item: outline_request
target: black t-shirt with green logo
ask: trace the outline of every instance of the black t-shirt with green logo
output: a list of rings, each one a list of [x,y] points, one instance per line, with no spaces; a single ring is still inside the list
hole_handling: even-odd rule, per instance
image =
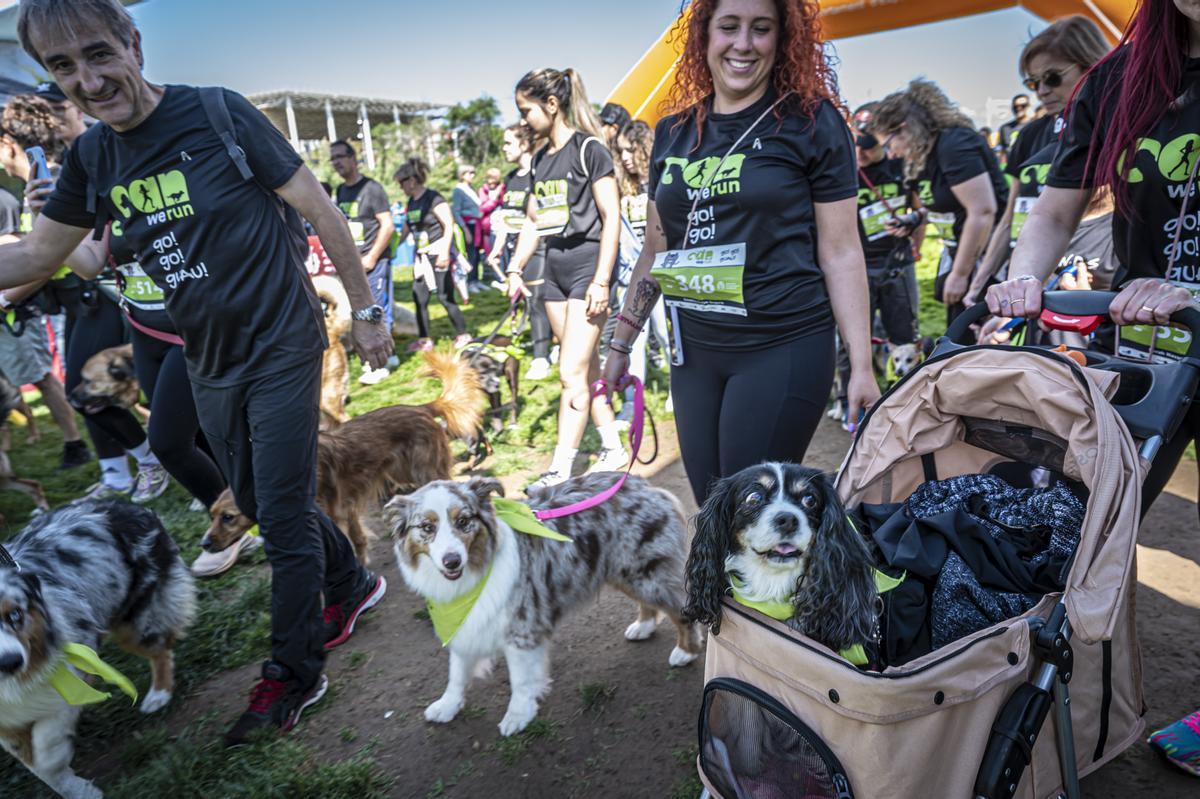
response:
[[[1015,179],[1018,178],[1022,167],[1033,155],[1049,145],[1056,145],[1061,128],[1060,117],[1047,115],[1033,120],[1020,130],[1016,139],[1008,150],[1008,158],[1004,172]]]
[[[953,194],[952,187],[985,173],[989,176],[997,204],[996,221],[1002,215],[1008,199],[1008,187],[995,156],[984,137],[975,130],[963,126],[941,130],[915,187],[921,202],[931,212],[929,217],[948,246],[957,246],[968,213]]]
[[[500,207],[493,213],[492,231],[503,230],[507,233],[505,241],[505,251],[509,259],[514,255],[519,233],[523,226],[527,215],[527,202],[532,184],[532,172],[528,170],[522,173],[520,169],[513,169],[505,179],[505,189]]]
[[[427,252],[430,246],[441,239],[444,234],[444,227],[433,212],[436,207],[447,204],[445,198],[436,191],[427,188],[417,199],[409,199],[406,208],[406,221],[416,240],[418,251]],[[457,250],[452,240],[450,252],[452,256]]]
[[[1200,196],[1200,180],[1193,190],[1179,243],[1180,256],[1168,274],[1168,264],[1188,178],[1200,148],[1200,59],[1187,59],[1177,95],[1179,99],[1141,139],[1132,159],[1126,159],[1128,198],[1136,216],[1131,219],[1118,212],[1113,215],[1114,250],[1120,264],[1113,285],[1120,285],[1130,279],[1145,277],[1166,278],[1196,292],[1200,290]],[[1098,142],[1106,139],[1114,101],[1102,102],[1110,83],[1124,79],[1125,51],[1120,51],[1087,78],[1070,109],[1063,140],[1046,182],[1053,187],[1071,189],[1094,186],[1094,177],[1087,173],[1090,144],[1095,130]]]
[[[791,341],[832,327],[834,323],[822,270],[817,260],[817,230],[814,205],[854,198],[858,187],[853,143],[846,123],[830,103],[822,101],[812,115],[805,114],[795,102],[786,102],[759,122],[704,190],[704,183],[732,145],[777,98],[773,92],[736,114],[706,114],[699,145],[694,120],[670,116],[658,122],[652,156],[649,192],[661,218],[668,245],[673,250],[721,245],[745,245],[742,291],[746,315],[678,309],[684,339],[717,350],[753,350]],[[696,205],[690,243],[683,240],[696,196],[703,195]]]
[[[279,131],[239,93],[224,91],[236,136],[257,179],[243,180],[205,112],[196,87],[167,85],[160,104],[133,130],[117,132],[100,123],[82,135],[96,138],[98,174],[90,176],[112,223],[112,249],[118,263],[135,260],[164,294],[166,309],[182,339],[192,381],[209,386],[234,385],[311,362],[326,347],[322,313],[305,266],[286,225],[273,190],[290,180],[303,163]],[[42,212],[49,218],[70,226],[92,229],[97,221],[88,211],[88,179],[76,144],[68,151],[55,192]]]
[[[534,157],[532,167],[534,199],[537,203],[538,230],[554,247],[569,247],[584,241],[599,242],[603,225],[592,192],[592,184],[604,177],[614,175],[613,158],[603,142],[578,130],[562,148],[552,153],[549,146],[543,147]]]
[[[352,235],[361,254],[367,254],[374,245],[380,230],[380,225],[377,215],[383,213],[390,214],[390,205],[384,188],[373,179],[362,177],[359,182],[351,186],[344,184],[336,188],[336,201],[339,208],[348,219]],[[386,233],[390,236],[391,230]]]
[[[899,239],[887,233],[885,225],[892,217],[892,213],[899,215],[909,211],[908,192],[904,189],[903,160],[885,158],[878,162],[862,167],[859,174],[858,197],[858,225],[868,272],[878,272],[914,261],[908,239]]]

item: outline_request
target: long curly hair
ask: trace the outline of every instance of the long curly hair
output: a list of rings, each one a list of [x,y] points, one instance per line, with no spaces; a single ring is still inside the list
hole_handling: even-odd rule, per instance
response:
[[[874,109],[871,124],[872,131],[882,140],[906,124],[909,142],[909,152],[905,158],[904,169],[906,179],[914,180],[921,174],[932,151],[938,135],[942,130],[959,127],[975,130],[973,121],[953,103],[935,82],[919,78],[910,82],[907,88],[888,95]]]
[[[786,110],[797,111],[811,118],[821,102],[827,100],[844,111],[835,70],[837,59],[823,38],[819,4],[816,0],[773,0],[780,23],[775,62],[769,79],[779,97],[792,93],[789,101],[776,107],[775,116],[781,120]],[[706,100],[714,93],[713,79],[707,61],[710,25],[721,0],[692,0],[689,14],[682,9],[671,34],[675,41],[684,41],[670,91],[660,110],[667,114],[679,114],[678,125],[690,118],[696,122],[698,146],[707,110]]]
[[[627,196],[632,196],[641,193],[641,184],[648,182],[650,170],[649,166],[654,140],[654,130],[643,120],[633,120],[624,126],[619,135],[618,141],[623,138],[629,145],[633,156],[634,169],[632,173],[622,169],[621,178],[621,194]]]
[[[63,147],[63,143],[58,132],[59,121],[51,105],[45,99],[31,95],[13,95],[5,105],[0,120],[0,132],[10,137],[25,150],[36,145],[42,147],[49,161],[58,161]]]

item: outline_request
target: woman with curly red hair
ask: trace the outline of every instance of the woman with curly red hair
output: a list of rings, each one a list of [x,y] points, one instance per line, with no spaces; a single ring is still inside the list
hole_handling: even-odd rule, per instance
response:
[[[630,347],[662,292],[673,320],[672,393],[683,461],[697,502],[702,502],[712,481],[763,460],[802,460],[828,398],[834,375],[834,321],[843,332],[853,366],[847,398],[852,419],[880,395],[871,371],[866,270],[857,231],[855,153],[848,126],[839,110],[836,78],[821,40],[818,3],[807,0],[694,0],[690,17],[680,17],[688,35],[669,98],[672,114],[658,123],[651,163],[645,246],[634,271],[604,374],[611,383],[627,373]]]

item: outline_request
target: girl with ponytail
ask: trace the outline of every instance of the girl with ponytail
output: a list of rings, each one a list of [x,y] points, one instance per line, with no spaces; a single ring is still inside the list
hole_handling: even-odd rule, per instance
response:
[[[417,251],[413,282],[413,297],[416,308],[418,339],[408,346],[409,351],[428,350],[433,348],[428,310],[430,299],[436,293],[456,331],[455,345],[461,347],[470,341],[464,317],[457,303],[453,266],[459,255],[454,240],[454,221],[450,206],[441,194],[425,186],[430,168],[419,158],[413,156],[401,165],[393,176],[409,199],[406,208],[405,224],[399,235],[402,241],[411,231],[416,239]]]
[[[602,127],[588,100],[582,81],[573,69],[546,69],[531,71],[517,83],[515,95],[522,123],[547,142],[531,162],[533,185],[516,251],[507,266],[509,296],[529,295],[521,274],[536,252],[541,238],[545,243],[543,297],[550,324],[561,345],[559,368],[562,387],[557,444],[550,468],[531,487],[552,486],[567,480],[590,414],[600,434],[603,449],[592,471],[620,471],[628,465],[628,455],[620,440],[618,423],[604,397],[590,398],[590,386],[600,375],[598,343],[608,316],[609,295],[620,235],[619,192],[611,153],[605,145]]]
[[[1113,232],[1118,267],[1112,285],[1123,287],[1110,306],[1110,315],[1116,324],[1137,326],[1117,330],[1118,352],[1125,357],[1177,361],[1190,343],[1188,335],[1159,336],[1156,325],[1164,325],[1175,311],[1191,306],[1200,290],[1200,236],[1196,222],[1200,209],[1197,187],[1200,152],[1200,3],[1195,0],[1141,0],[1117,48],[1088,71],[1067,107],[1065,130],[1044,190],[1023,227],[1011,259],[1010,280],[992,287],[986,296],[990,312],[1002,317],[1040,315],[1042,283],[1058,263],[1095,191],[1109,186],[1114,197]],[[1200,406],[1193,404],[1175,436],[1162,446],[1141,489],[1143,515],[1168,482],[1189,442],[1200,443]],[[1150,742],[1171,762],[1193,775],[1200,774],[1200,715],[1200,710],[1151,736]]]

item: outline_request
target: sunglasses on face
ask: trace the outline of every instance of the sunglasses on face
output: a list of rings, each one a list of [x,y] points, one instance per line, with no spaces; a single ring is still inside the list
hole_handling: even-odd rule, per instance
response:
[[[1038,91],[1039,87],[1044,84],[1047,88],[1052,89],[1058,88],[1063,84],[1065,75],[1071,68],[1062,71],[1053,69],[1047,71],[1039,78],[1030,76],[1023,81],[1025,87],[1032,91]]]

